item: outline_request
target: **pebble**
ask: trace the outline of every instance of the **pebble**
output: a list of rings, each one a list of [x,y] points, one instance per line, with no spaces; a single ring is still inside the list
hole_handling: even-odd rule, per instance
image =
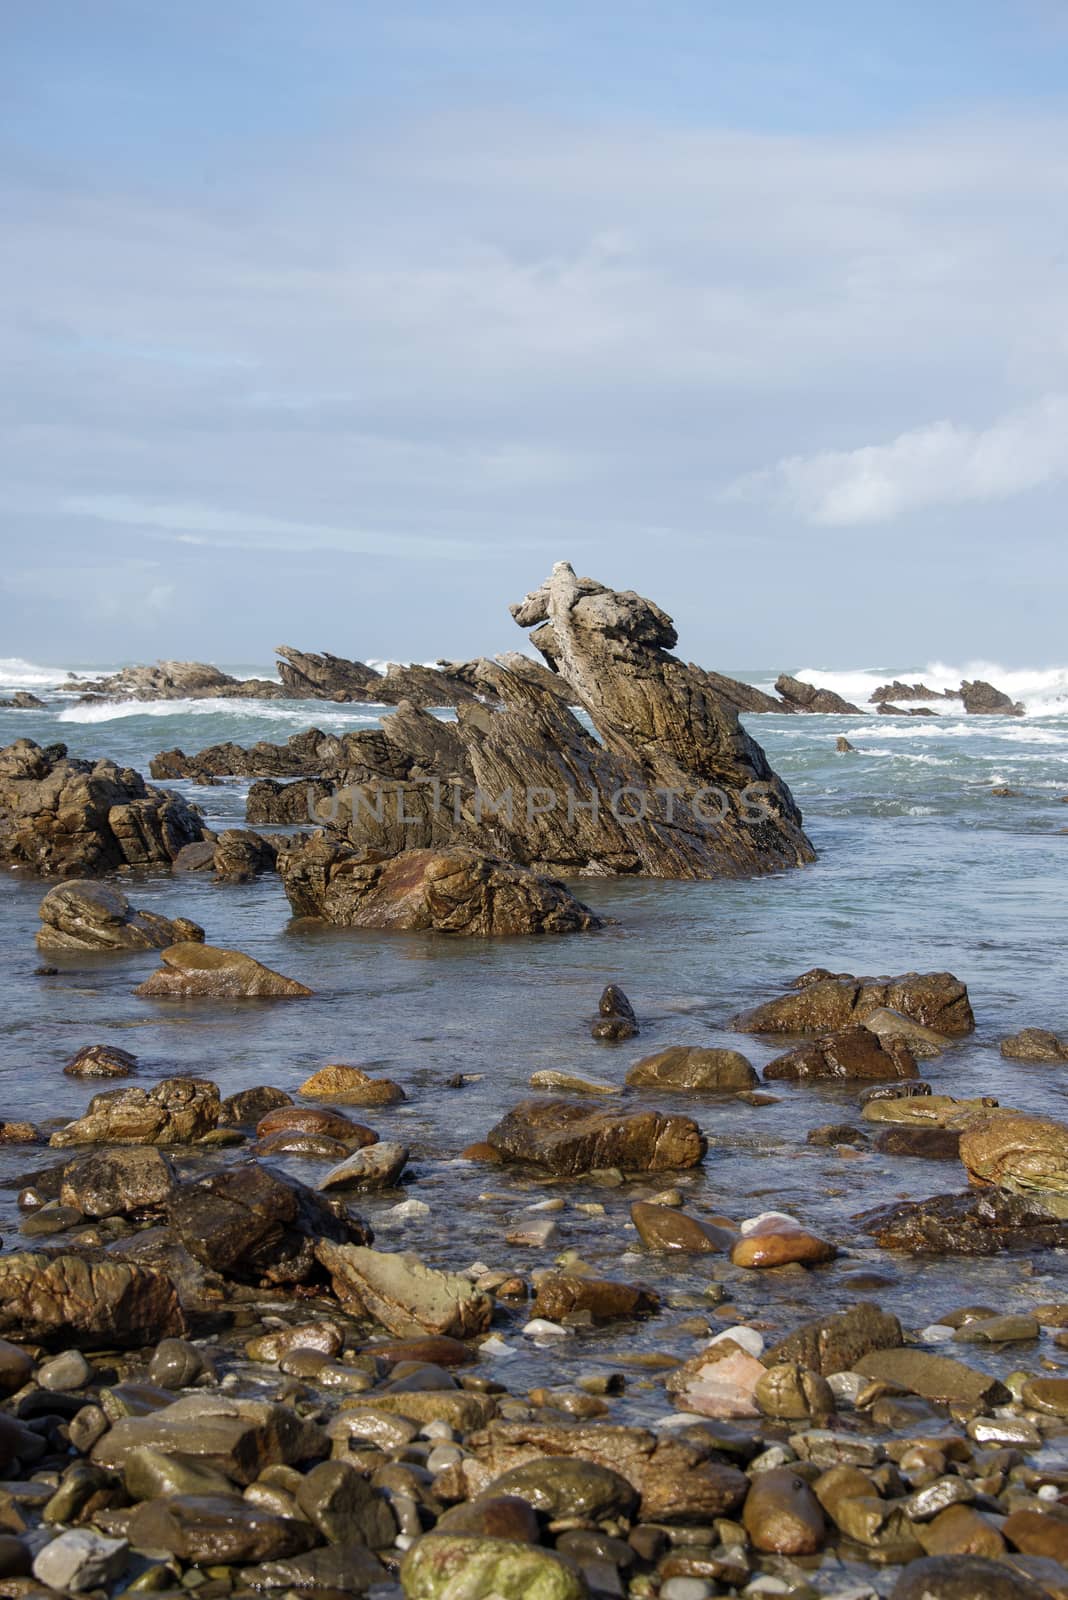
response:
[[[35,1557],[32,1568],[34,1577],[51,1589],[75,1593],[104,1586],[119,1576],[125,1568],[129,1547],[126,1539],[111,1539],[88,1528],[76,1528],[64,1532],[44,1546]]]
[[[764,1340],[762,1334],[755,1328],[745,1325],[733,1325],[715,1335],[710,1341],[712,1345],[730,1339],[755,1358],[760,1358],[764,1349]]]
[[[524,1336],[534,1339],[558,1339],[572,1336],[572,1331],[558,1324],[543,1318],[534,1318],[526,1323],[521,1330]]]
[[[714,1592],[713,1586],[703,1579],[683,1577],[671,1577],[661,1586],[659,1592],[660,1600],[707,1600]]]
[[[82,1352],[70,1349],[42,1363],[37,1373],[37,1380],[41,1387],[53,1391],[76,1391],[90,1382],[93,1372]]]

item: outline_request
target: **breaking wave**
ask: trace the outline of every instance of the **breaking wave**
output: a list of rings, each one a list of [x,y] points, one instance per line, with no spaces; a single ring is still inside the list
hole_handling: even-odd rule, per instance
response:
[[[873,690],[897,680],[908,684],[921,683],[936,691],[958,689],[962,680],[983,679],[1009,695],[1012,700],[1024,702],[1028,717],[1058,716],[1068,713],[1068,668],[1010,669],[989,660],[978,659],[957,666],[936,659],[923,666],[904,669],[870,668],[839,670],[805,667],[793,674],[799,679],[834,691],[866,712],[877,713],[877,708],[870,703]],[[929,702],[930,709],[942,716],[961,716],[963,712],[959,701]],[[760,685],[773,690],[773,680]]]

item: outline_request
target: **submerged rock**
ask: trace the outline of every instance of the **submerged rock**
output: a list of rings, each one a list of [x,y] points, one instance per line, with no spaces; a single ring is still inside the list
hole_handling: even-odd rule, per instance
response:
[[[420,931],[433,930],[474,936],[561,933],[599,928],[602,922],[558,881],[469,847],[457,846],[446,851],[408,850],[381,861],[321,835],[279,854],[279,872],[295,915],[317,917],[341,926]]]
[[[715,1093],[731,1093],[754,1087],[759,1081],[755,1070],[741,1053],[733,1050],[707,1048],[696,1046],[675,1046],[660,1051],[639,1061],[627,1072],[626,1081],[629,1086],[673,1090],[696,1090]]]
[[[734,1018],[730,1026],[740,1032],[818,1034],[851,1027],[884,1008],[896,1011],[948,1038],[972,1032],[975,1024],[966,986],[949,972],[909,973],[893,978],[861,978],[817,972],[797,979],[793,990]]]
[[[44,897],[39,908],[39,917],[44,925],[36,935],[37,948],[49,953],[72,951],[117,951],[162,948],[180,941],[203,941],[205,931],[196,923],[184,918],[171,920],[156,913],[133,908],[124,893],[113,885],[84,880],[74,880],[53,888]]]
[[[269,969],[242,952],[184,941],[164,949],[161,954],[162,966],[133,991],[136,995],[147,998],[206,998],[211,999],[301,997],[311,995],[313,991],[305,985]]]
[[[63,744],[45,748],[22,738],[0,751],[0,863],[25,866],[45,876],[88,877],[126,866],[171,865],[182,846],[204,836],[200,814],[178,795],[146,786],[139,773],[104,760],[93,763],[68,757]]]
[[[116,1078],[131,1076],[137,1068],[137,1057],[120,1047],[100,1044],[82,1047],[64,1068],[64,1075],[81,1078]]]
[[[918,1074],[915,1060],[905,1040],[891,1035],[883,1039],[862,1025],[846,1027],[800,1045],[769,1063],[764,1069],[764,1080],[853,1079],[879,1080],[916,1078]]]
[[[1038,1028],[1026,1028],[1001,1040],[1000,1049],[1002,1056],[1007,1058],[1039,1062],[1068,1062],[1068,1043],[1052,1031]]]
[[[644,1245],[649,1249],[697,1253],[722,1253],[730,1250],[736,1241],[737,1235],[733,1230],[691,1216],[676,1208],[648,1202],[634,1202],[631,1207],[631,1218]]]
[[[398,1337],[410,1337],[425,1333],[445,1335],[462,1340],[487,1330],[494,1309],[490,1297],[476,1288],[469,1278],[428,1268],[414,1257],[388,1253],[353,1245],[339,1245],[323,1240],[317,1247],[318,1259],[331,1275],[334,1291],[341,1303],[354,1314],[370,1316]]]
[[[639,1110],[631,1111],[596,1109],[568,1100],[526,1100],[514,1108],[487,1134],[488,1144],[510,1160],[531,1162],[561,1176],[614,1167],[627,1172],[668,1170],[695,1166],[702,1160],[708,1144],[697,1125],[688,1117]]]
[[[642,1286],[566,1272],[549,1272],[538,1278],[532,1315],[558,1323],[577,1313],[587,1313],[595,1324],[650,1314],[659,1308],[660,1300],[656,1293]]]
[[[0,1256],[0,1332],[19,1340],[49,1344],[61,1340],[64,1347],[138,1346],[168,1336],[181,1336],[188,1330],[173,1282],[162,1273],[128,1263],[90,1259],[76,1255],[26,1252]]]
[[[950,1555],[932,1556],[912,1561],[905,1566],[890,1595],[890,1600],[1049,1600],[1049,1590],[1000,1561],[965,1553]]]

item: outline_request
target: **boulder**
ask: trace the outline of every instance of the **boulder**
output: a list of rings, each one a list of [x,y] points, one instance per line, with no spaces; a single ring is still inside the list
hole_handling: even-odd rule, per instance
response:
[[[1000,1561],[969,1553],[926,1557],[909,1562],[902,1571],[890,1593],[890,1600],[1049,1600],[1049,1590]]]
[[[659,1309],[660,1298],[656,1293],[641,1286],[608,1279],[595,1278],[565,1271],[546,1272],[538,1278],[532,1315],[558,1323],[569,1317],[586,1313],[595,1324],[647,1315]]]
[[[305,985],[269,969],[242,952],[189,942],[181,942],[164,949],[161,954],[162,966],[133,991],[136,995],[147,998],[202,998],[215,999],[301,997],[311,995],[313,991]]]
[[[1003,1057],[1035,1062],[1051,1062],[1058,1063],[1068,1061],[1068,1042],[1052,1031],[1038,1028],[1026,1028],[1001,1040],[1000,1051]]]
[[[693,1217],[674,1207],[641,1201],[632,1203],[630,1214],[642,1242],[648,1249],[694,1253],[721,1253],[732,1248],[737,1236],[733,1230]]]
[[[237,1564],[281,1558],[305,1552],[317,1542],[318,1532],[305,1520],[277,1515],[234,1494],[167,1495],[148,1500],[136,1507],[129,1521],[129,1537],[139,1550],[206,1566]]]
[[[902,1328],[897,1318],[871,1303],[862,1302],[844,1311],[821,1316],[805,1322],[766,1352],[765,1360],[772,1366],[795,1362],[824,1376],[851,1368],[858,1359],[874,1350],[901,1346],[903,1342]]]
[[[91,1348],[139,1346],[165,1337],[185,1335],[188,1327],[172,1280],[161,1272],[118,1261],[94,1260],[72,1254],[24,1252],[0,1256],[0,1332],[19,1341]]]
[[[92,1097],[85,1116],[68,1124],[51,1136],[50,1144],[59,1148],[87,1144],[140,1144],[163,1145],[192,1143],[210,1133],[218,1124],[221,1107],[217,1086],[208,1079],[175,1077],[164,1081],[149,1089],[134,1087],[104,1091]]]
[[[995,1098],[958,1099],[952,1096],[931,1094],[922,1084],[908,1081],[887,1085],[887,1089],[902,1089],[901,1095],[891,1094],[876,1099],[874,1090],[862,1097],[861,1116],[865,1121],[902,1126],[961,1130],[973,1122],[983,1120],[999,1105]],[[913,1089],[917,1091],[914,1095],[906,1092]]]
[[[278,845],[276,841],[247,828],[225,830],[219,835],[212,857],[212,864],[216,879],[223,882],[241,883],[251,881],[261,873],[275,871]]]
[[[72,880],[52,889],[42,898],[38,915],[44,925],[36,934],[37,947],[47,953],[75,951],[118,951],[160,949],[180,941],[203,941],[205,931],[196,923],[184,918],[172,920],[152,912],[134,909],[124,893],[113,885],[84,880]]]
[[[778,1467],[759,1474],[754,1478],[743,1509],[743,1525],[754,1550],[782,1555],[812,1555],[822,1548],[826,1535],[826,1526],[822,1507],[806,1480],[789,1467]]]
[[[862,714],[859,708],[846,700],[834,691],[809,684],[787,674],[782,674],[776,679],[775,690],[792,710],[812,713],[858,715]]]
[[[852,1370],[865,1377],[881,1380],[926,1399],[948,1404],[1000,1405],[1009,1400],[1009,1392],[999,1380],[949,1357],[910,1347],[877,1350],[857,1359]]]
[[[591,1027],[592,1038],[609,1041],[618,1041],[637,1036],[640,1030],[632,1004],[623,990],[617,984],[608,984],[602,992],[598,1006],[598,1015]]]
[[[914,1255],[992,1255],[1007,1251],[1031,1252],[1045,1248],[1068,1248],[1068,1223],[1049,1216],[1040,1196],[1026,1198],[997,1189],[940,1195],[916,1201],[899,1201],[862,1213],[856,1220],[862,1231],[872,1236],[881,1248],[905,1251]]]
[[[862,1024],[846,1027],[804,1043],[770,1062],[764,1069],[763,1075],[766,1081],[825,1079],[871,1080],[908,1079],[918,1077],[916,1062],[908,1046],[902,1038],[890,1035],[882,1039]]]
[[[970,1123],[961,1133],[960,1156],[971,1184],[992,1185],[1027,1198],[1056,1217],[1068,1217],[1068,1125],[1057,1120],[1008,1111],[998,1111]]]
[[[569,892],[563,883],[465,845],[443,850],[406,850],[383,861],[319,834],[305,843],[279,852],[278,867],[286,893],[295,915],[317,917],[341,926],[420,931],[433,930],[474,936],[561,933],[598,928],[601,921]]]
[[[390,1141],[380,1141],[351,1153],[326,1173],[318,1183],[320,1191],[353,1189],[364,1190],[394,1187],[408,1162],[409,1150],[402,1144]]]
[[[634,1087],[673,1090],[695,1090],[714,1093],[731,1093],[754,1087],[759,1082],[755,1070],[741,1053],[733,1050],[706,1048],[698,1046],[675,1046],[662,1050],[639,1061],[627,1072],[626,1083]]]
[[[304,1081],[295,1092],[301,1097],[329,1101],[340,1104],[364,1106],[382,1106],[398,1103],[407,1099],[402,1088],[388,1079],[376,1079],[358,1067],[337,1063],[319,1069]]]
[[[708,1144],[697,1125],[689,1117],[643,1110],[623,1111],[601,1109],[562,1099],[522,1101],[487,1134],[488,1144],[509,1160],[529,1162],[559,1175],[572,1176],[586,1171],[615,1167],[627,1172],[660,1171],[697,1166],[703,1158]]]
[[[175,1177],[171,1163],[155,1148],[150,1146],[95,1152],[75,1159],[63,1168],[59,1199],[61,1204],[73,1207],[85,1216],[97,1218],[161,1209],[175,1187]]]
[[[203,837],[201,815],[179,795],[146,786],[139,773],[104,760],[93,763],[68,757],[63,744],[44,748],[29,740],[19,740],[0,751],[0,863],[28,867],[42,875],[81,878],[98,875],[125,866],[170,866],[182,847]]]
[[[149,701],[208,698],[281,698],[286,691],[276,682],[263,679],[237,679],[209,663],[163,660],[151,665],[128,666],[99,680],[78,680],[76,686],[83,691],[83,698]]]
[[[357,1315],[369,1316],[398,1337],[410,1337],[425,1333],[445,1335],[460,1339],[469,1338],[488,1329],[493,1309],[491,1298],[477,1289],[469,1278],[428,1268],[412,1256],[392,1254],[354,1245],[339,1245],[323,1239],[317,1247],[318,1258],[331,1277],[335,1294],[346,1309]]]
[[[63,1069],[65,1075],[81,1078],[117,1078],[132,1075],[136,1069],[138,1059],[133,1054],[117,1046],[105,1045],[88,1045],[79,1050]]]
[[[731,1250],[731,1261],[734,1266],[763,1269],[793,1264],[816,1265],[832,1260],[839,1252],[834,1244],[802,1226],[793,1219],[778,1213],[770,1213],[746,1225]]]
[[[146,1447],[164,1455],[182,1457],[219,1472],[242,1486],[253,1482],[265,1468],[278,1464],[291,1465],[324,1459],[330,1452],[330,1442],[323,1429],[286,1406],[269,1401],[238,1398],[210,1391],[194,1391],[144,1415],[120,1417],[92,1447],[91,1461],[109,1471],[122,1471],[133,1452]]]
[[[281,1133],[306,1133],[333,1139],[353,1147],[360,1147],[376,1143],[377,1135],[370,1129],[353,1121],[341,1112],[324,1108],[283,1105],[267,1111],[256,1125],[257,1137],[262,1139]]]
[[[960,692],[965,712],[969,714],[1024,716],[1025,706],[1019,702],[1013,702],[1009,696],[984,680],[962,681]]]
[[[419,1538],[405,1555],[400,1570],[405,1600],[444,1600],[448,1596],[470,1596],[472,1600],[567,1600],[586,1600],[588,1589],[577,1568],[559,1555],[540,1546],[510,1539],[466,1536],[458,1533],[436,1533]]]
[[[976,1027],[965,984],[948,972],[910,973],[891,978],[856,978],[846,974],[833,975],[816,968],[816,975],[804,974],[792,990],[760,1006],[736,1016],[729,1025],[737,1031],[751,1033],[824,1034],[863,1023],[880,1009],[894,1010],[947,1038],[971,1033]]]

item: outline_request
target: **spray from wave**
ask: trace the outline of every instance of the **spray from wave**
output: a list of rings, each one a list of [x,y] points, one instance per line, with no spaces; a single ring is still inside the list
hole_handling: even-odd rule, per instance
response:
[[[378,723],[383,712],[391,708],[362,705],[345,709],[319,701],[297,701],[280,703],[272,700],[206,698],[157,701],[140,701],[92,702],[65,706],[56,717],[57,722],[69,724],[101,724],[118,720],[143,717],[156,719],[221,716],[231,720],[236,718],[287,724],[295,728],[344,728]]]
[[[871,695],[877,688],[899,681],[907,684],[922,683],[934,691],[957,690],[963,680],[983,679],[1006,693],[1014,701],[1023,701],[1028,717],[1060,716],[1068,713],[1068,668],[1028,669],[1011,669],[981,658],[958,666],[935,660],[922,667],[904,669],[870,668],[839,670],[804,667],[794,675],[805,682],[831,689],[866,712],[877,713],[877,707],[871,703]],[[923,702],[938,715],[951,717],[964,715],[960,701]],[[771,682],[760,687],[774,688]]]

